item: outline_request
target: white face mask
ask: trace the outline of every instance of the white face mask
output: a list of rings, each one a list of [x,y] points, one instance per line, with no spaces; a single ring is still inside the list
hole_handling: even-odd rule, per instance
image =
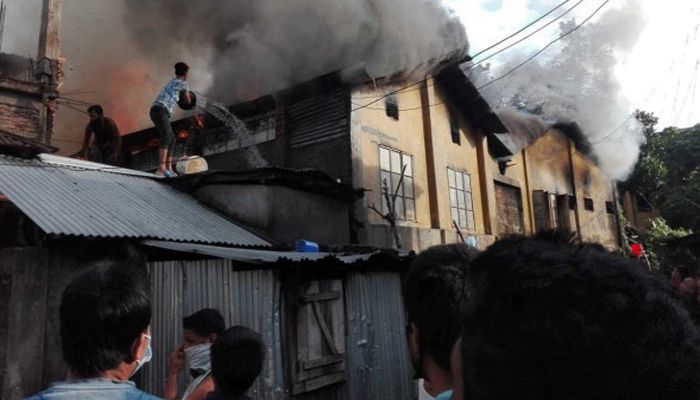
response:
[[[211,343],[205,343],[184,349],[186,363],[192,377],[195,378],[210,371],[211,367],[210,351]]]
[[[151,336],[146,334],[143,335],[148,339],[148,345],[145,351],[145,353],[142,359],[141,360],[137,360],[137,365],[130,375],[130,377],[134,375],[141,367],[150,361],[151,361],[152,357]]]

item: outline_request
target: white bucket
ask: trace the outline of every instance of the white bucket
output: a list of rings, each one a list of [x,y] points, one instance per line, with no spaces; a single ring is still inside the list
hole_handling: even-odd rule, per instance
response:
[[[176,165],[176,172],[180,175],[184,175],[197,173],[204,172],[208,170],[208,166],[207,161],[203,157],[197,156],[190,156],[179,160]]]

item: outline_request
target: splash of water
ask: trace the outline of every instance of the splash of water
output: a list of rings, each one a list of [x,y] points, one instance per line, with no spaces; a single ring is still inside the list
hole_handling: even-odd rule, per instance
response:
[[[240,119],[228,110],[226,107],[219,103],[207,101],[205,97],[197,93],[198,100],[197,111],[201,113],[206,112],[217,120],[222,123],[226,131],[229,135],[229,140],[234,140],[239,139],[243,141],[253,142],[253,138],[244,121]],[[251,168],[261,168],[269,165],[260,153],[256,145],[253,144],[242,149],[248,163]]]

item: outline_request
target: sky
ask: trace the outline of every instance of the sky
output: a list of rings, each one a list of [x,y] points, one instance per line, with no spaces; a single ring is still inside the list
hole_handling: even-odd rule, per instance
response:
[[[643,0],[642,4],[645,21],[636,45],[628,54],[615,54],[618,59],[617,76],[622,86],[622,92],[628,99],[631,113],[636,108],[653,112],[660,118],[659,127],[674,126],[685,127],[700,123],[700,70],[700,2],[693,0]],[[474,54],[518,30],[559,4],[563,0],[446,0],[447,4],[457,12],[467,29],[471,47],[470,53]],[[558,28],[556,23],[491,60],[495,66],[500,64],[517,52],[534,53],[558,35]],[[585,0],[571,14],[580,22],[604,1],[602,0]],[[592,24],[609,9],[622,6],[624,0],[611,0],[591,22]],[[552,46],[535,59],[541,62],[557,52],[556,46]],[[550,16],[552,17],[576,2],[572,1]],[[624,113],[620,118],[620,124],[629,116]],[[619,26],[620,34],[624,34],[626,26]],[[546,19],[538,25],[546,23]]]

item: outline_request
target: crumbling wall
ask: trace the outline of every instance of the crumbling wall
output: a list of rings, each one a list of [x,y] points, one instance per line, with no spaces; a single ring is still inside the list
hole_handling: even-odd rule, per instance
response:
[[[44,117],[44,109],[39,97],[24,95],[9,89],[13,88],[25,90],[34,88],[30,85],[14,82],[4,82],[0,76],[0,129],[32,139],[38,139],[41,135]]]

